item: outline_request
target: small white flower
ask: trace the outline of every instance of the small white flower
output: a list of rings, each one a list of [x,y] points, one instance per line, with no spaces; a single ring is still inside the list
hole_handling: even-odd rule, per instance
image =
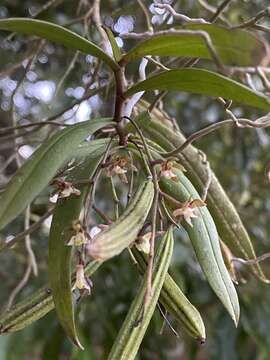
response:
[[[56,185],[56,190],[50,199],[53,199],[54,194],[58,194],[59,198],[66,198],[72,195],[79,196],[80,196],[81,192],[76,188],[74,187],[72,183],[66,181],[60,178],[61,179],[56,179],[54,182],[55,187]]]
[[[173,216],[176,217],[183,217],[186,222],[192,227],[193,227],[192,221],[191,220],[192,218],[196,218],[198,217],[196,213],[196,208],[201,207],[206,205],[203,201],[199,199],[194,199],[196,200],[188,200],[188,201],[184,203],[182,207],[175,210],[174,209]]]
[[[152,234],[152,232],[148,232],[142,236],[138,237],[137,241],[135,243],[136,248],[140,251],[146,253],[144,254],[149,254],[150,252],[150,242]]]
[[[183,171],[185,171],[184,167],[180,164],[175,162],[176,161],[172,161],[168,160],[170,161],[164,161],[161,165],[160,171],[159,175],[164,177],[168,179],[171,179],[175,181],[178,181],[178,178],[174,170],[177,169]]]
[[[81,224],[80,221],[74,221],[72,225],[72,229],[75,233],[70,239],[67,244],[67,246],[80,246],[82,245],[87,244],[88,241],[90,237],[88,233],[86,232],[84,228]]]
[[[119,177],[122,182],[126,183],[128,182],[126,174],[129,169],[132,169],[133,171],[137,171],[136,167],[132,164],[130,163],[129,159],[128,159],[124,157],[117,157],[112,160],[112,162],[107,166],[106,170],[107,174],[108,177],[112,177],[116,175]]]
[[[78,264],[76,267],[76,280],[72,288],[72,292],[73,291],[77,289],[80,291],[87,291],[89,295],[91,292],[91,283],[85,276],[84,272],[84,268],[82,264]]]

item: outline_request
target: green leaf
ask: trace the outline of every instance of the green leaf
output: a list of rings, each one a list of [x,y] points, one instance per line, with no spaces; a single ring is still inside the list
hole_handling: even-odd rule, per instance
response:
[[[140,91],[147,90],[175,90],[188,92],[196,94],[202,94],[215,97],[222,97],[229,100],[234,100],[240,103],[256,107],[270,112],[270,99],[261,93],[255,91],[242,84],[216,73],[201,69],[177,69],[163,72],[148,78],[144,81],[138,83],[126,91],[125,95],[130,96]]]
[[[9,18],[0,20],[0,30],[4,30],[18,32],[18,33],[34,35],[59,44],[73,50],[78,50],[84,53],[89,54],[102,60],[109,66],[114,70],[117,70],[119,67],[112,58],[97,46],[93,43],[89,41],[81,36],[59,25],[41,20],[25,18]]]
[[[268,54],[267,45],[264,43],[263,38],[255,34],[242,29],[229,29],[212,24],[192,24],[184,26],[185,29],[194,30],[201,30],[208,33],[217,52],[225,64],[228,64],[236,66],[256,66],[261,64],[263,60]]]
[[[103,26],[104,30],[105,30],[109,40],[110,44],[112,48],[113,53],[115,61],[117,62],[121,59],[122,55],[121,50],[118,45],[112,32],[109,27]]]
[[[209,284],[220,300],[237,326],[239,319],[240,312],[238,296],[233,283],[224,262],[220,247],[219,238],[216,227],[211,215],[206,206],[196,208],[196,218],[192,219],[192,227],[185,220],[181,222],[181,226],[185,229],[190,239],[198,261],[202,269]],[[200,199],[200,196],[194,187],[181,170],[174,168],[174,172],[179,181],[174,181],[161,176],[159,183],[161,190],[165,192],[173,198],[181,203],[185,203],[190,200]],[[169,200],[166,200],[171,210],[176,208],[177,206]]]
[[[5,190],[0,195],[0,201],[1,205],[0,212],[0,229],[2,228],[15,218],[47,185],[56,173],[58,169],[62,166],[69,160],[76,155],[76,150],[78,146],[88,135],[93,133],[107,125],[112,125],[111,119],[98,119],[76,124],[56,133],[48,141],[44,142],[16,173],[7,186]]]
[[[183,30],[190,30],[203,31],[209,34],[213,45],[219,56],[225,64],[243,66],[255,66],[260,64],[267,53],[265,44],[256,36],[244,30],[236,29],[228,29],[211,24],[195,24],[185,26]],[[166,35],[157,35],[151,38],[141,42],[124,55],[121,61],[123,63],[127,63],[133,60],[147,55],[160,56],[181,56],[196,57],[210,59],[212,58],[205,41],[201,36],[193,35],[184,35],[168,34]]]
[[[49,238],[49,280],[52,291],[55,307],[58,319],[66,333],[72,342],[83,350],[83,348],[79,341],[76,331],[71,285],[71,264],[72,246],[66,245],[74,233],[72,229],[72,222],[78,220],[90,187],[85,184],[78,187],[81,192],[81,196],[71,196],[66,199],[58,199],[52,221]],[[93,175],[101,158],[90,159],[74,170],[76,179],[89,178]],[[74,180],[74,176],[71,174],[70,180]]]

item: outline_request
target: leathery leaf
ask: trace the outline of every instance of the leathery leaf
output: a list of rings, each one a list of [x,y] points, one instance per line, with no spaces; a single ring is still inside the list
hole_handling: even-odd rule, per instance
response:
[[[83,37],[72,31],[62,26],[49,22],[37,19],[21,18],[9,18],[5,19],[0,19],[0,30],[12,31],[24,34],[35,35],[47,40],[54,42],[73,50],[78,50],[96,57],[102,60],[110,66],[113,70],[117,70],[118,66],[116,62],[107,54],[100,48],[93,43]]]
[[[72,158],[78,146],[88,135],[93,133],[107,125],[112,125],[111,119],[97,119],[76,124],[58,132],[49,139],[43,143],[15,174],[8,184],[6,188],[0,195],[0,201],[1,205],[0,212],[0,229],[2,228],[15,218],[47,185],[56,173],[59,168]]]
[[[240,311],[237,293],[223,260],[219,242],[219,239],[215,224],[206,206],[203,206],[196,209],[198,216],[197,218],[192,219],[192,227],[184,220],[180,223],[185,229],[188,234],[200,265],[210,285],[225,307],[237,326],[238,323]],[[178,182],[161,176],[159,184],[163,191],[182,203],[184,203],[192,198],[193,200],[201,198],[191,183],[181,171],[177,169],[173,169],[178,178]]]

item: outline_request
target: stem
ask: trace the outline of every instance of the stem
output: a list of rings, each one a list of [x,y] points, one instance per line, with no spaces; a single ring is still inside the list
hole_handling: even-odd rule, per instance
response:
[[[124,131],[124,125],[122,121],[122,115],[124,103],[126,99],[124,95],[125,89],[125,82],[124,67],[120,67],[119,69],[114,72],[116,85],[116,96],[115,103],[114,120],[116,123],[116,130],[119,136],[119,144],[121,145],[125,145],[126,143],[126,137]]]

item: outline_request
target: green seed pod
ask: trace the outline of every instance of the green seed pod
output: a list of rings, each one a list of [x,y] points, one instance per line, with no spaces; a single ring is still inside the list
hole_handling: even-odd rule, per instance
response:
[[[184,220],[181,224],[187,232],[191,241],[199,263],[210,285],[225,307],[237,326],[240,311],[239,306],[238,297],[232,281],[224,263],[220,247],[218,235],[215,224],[206,206],[196,208],[199,217],[192,218],[192,226]],[[161,189],[179,202],[184,203],[190,200],[200,199],[199,195],[191,183],[181,171],[177,169],[173,169],[174,173],[176,174],[179,181],[178,182],[161,176],[160,183]]]
[[[169,274],[167,274],[161,291],[159,300],[166,310],[179,322],[182,329],[190,336],[204,344],[206,336],[205,331],[205,327],[199,311],[193,306],[173,279]],[[139,265],[140,270],[144,273],[147,265],[146,258],[142,253],[137,250],[132,249],[132,251]]]
[[[126,248],[135,241],[137,236],[145,221],[152,205],[154,194],[154,186],[152,180],[147,180],[139,188],[133,199],[118,220],[116,221],[106,229],[99,234],[87,245],[87,249],[90,256],[101,261],[107,260],[121,253]]]
[[[0,334],[7,334],[21,330],[30,325],[44,316],[49,312],[54,309],[54,304],[51,290],[48,284],[27,297],[21,301],[0,317]],[[93,261],[87,265],[85,269],[85,274],[90,277],[98,268],[101,262]]]
[[[169,266],[173,250],[173,234],[171,226],[161,239],[158,249],[153,270],[152,289],[152,298],[144,305],[144,298],[147,285],[147,274],[145,274],[141,285],[135,298],[132,303],[128,313],[120,330],[109,355],[108,360],[134,360],[144,336],[153,314],[160,295],[161,289],[165,279]],[[143,317],[141,316],[143,308],[144,310]]]
[[[211,171],[211,182],[207,196],[207,204],[216,225],[218,231],[222,236],[223,241],[237,257],[242,257],[247,260],[252,259],[256,259],[256,254],[253,245],[245,227],[242,222],[237,211],[219,182],[213,171]],[[143,132],[147,135],[166,151],[171,151],[184,143],[186,139],[182,133],[176,129],[173,129],[172,123],[158,110],[154,109],[151,114],[151,119],[139,118],[137,122]],[[194,146],[190,145],[178,154],[178,158],[187,171],[187,176],[199,192],[203,190],[208,177],[206,168],[203,164],[198,151]],[[251,268],[255,276],[265,283],[270,283],[264,274],[259,264],[253,264]],[[136,106],[140,111],[144,111],[148,108],[148,103],[140,100],[140,104]]]

